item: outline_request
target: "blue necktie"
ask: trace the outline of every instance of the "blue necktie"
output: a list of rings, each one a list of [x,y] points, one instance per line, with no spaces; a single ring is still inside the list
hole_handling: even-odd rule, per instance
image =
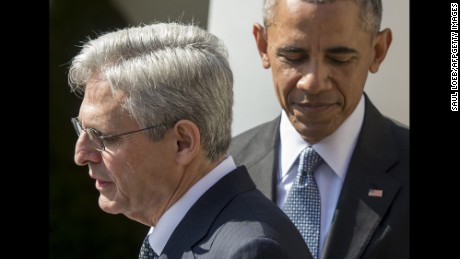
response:
[[[157,259],[158,257],[158,256],[154,251],[150,245],[148,239],[148,235],[147,235],[142,244],[139,255],[139,259]]]
[[[321,218],[321,205],[319,191],[313,175],[313,172],[322,160],[320,156],[310,147],[305,148],[299,156],[299,164],[298,173],[295,181],[288,194],[283,210],[289,217],[299,230],[308,246],[314,258],[317,259],[319,255],[320,220]]]

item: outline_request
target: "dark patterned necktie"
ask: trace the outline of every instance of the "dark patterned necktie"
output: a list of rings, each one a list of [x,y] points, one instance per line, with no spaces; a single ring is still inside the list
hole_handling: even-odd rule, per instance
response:
[[[305,148],[299,156],[299,167],[296,179],[288,194],[283,210],[289,217],[299,230],[308,246],[314,258],[317,259],[319,255],[320,220],[321,218],[321,205],[318,187],[312,173],[322,160],[320,156],[310,147]]]
[[[139,257],[139,259],[157,259],[158,257],[158,256],[154,251],[150,245],[148,239],[148,235],[147,235],[144,240],[140,250]]]

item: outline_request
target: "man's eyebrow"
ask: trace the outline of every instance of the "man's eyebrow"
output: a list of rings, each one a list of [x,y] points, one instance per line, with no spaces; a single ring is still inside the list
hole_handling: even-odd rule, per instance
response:
[[[358,51],[354,49],[346,47],[340,46],[339,47],[335,47],[327,48],[326,51],[327,53],[334,54],[358,54]],[[277,49],[277,53],[293,53],[308,52],[305,48],[292,46],[288,46],[284,47],[281,47]]]
[[[340,46],[341,47],[336,47],[328,48],[326,49],[326,53],[335,54],[358,54],[358,51],[354,49],[346,47]]]
[[[294,53],[305,52],[307,51],[303,48],[291,46],[287,46],[285,47],[281,47],[277,49],[277,53]]]

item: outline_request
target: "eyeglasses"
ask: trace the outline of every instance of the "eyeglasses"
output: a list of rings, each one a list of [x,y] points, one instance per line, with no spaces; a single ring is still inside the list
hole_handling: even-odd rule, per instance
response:
[[[97,130],[93,128],[83,128],[83,127],[80,121],[77,117],[75,117],[70,119],[76,132],[78,137],[79,137],[82,131],[86,131],[90,141],[93,145],[98,151],[105,151],[106,145],[105,141],[118,137],[131,134],[142,131],[154,128],[163,125],[163,124],[156,125],[149,127],[132,131],[114,135],[104,135],[100,132]]]

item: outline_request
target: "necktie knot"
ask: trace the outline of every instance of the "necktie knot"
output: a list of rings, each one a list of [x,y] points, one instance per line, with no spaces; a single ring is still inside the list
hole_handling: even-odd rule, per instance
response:
[[[322,160],[322,159],[318,153],[312,148],[311,147],[307,147],[302,151],[300,155],[299,168],[301,170],[308,174],[313,172]]]

